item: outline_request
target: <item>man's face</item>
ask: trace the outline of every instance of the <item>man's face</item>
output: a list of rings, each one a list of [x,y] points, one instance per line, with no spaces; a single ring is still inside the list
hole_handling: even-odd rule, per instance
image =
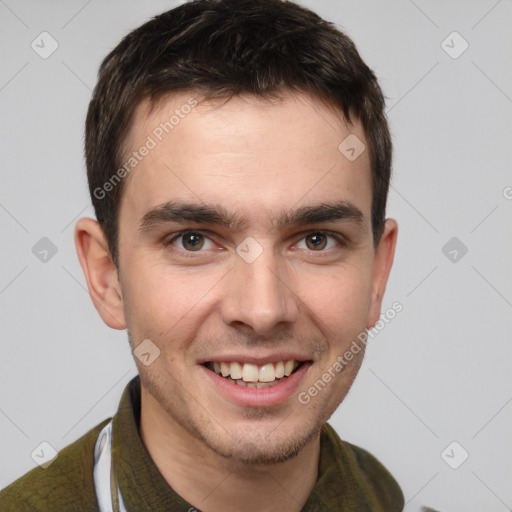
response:
[[[350,162],[337,147],[351,133],[367,144],[360,124],[349,127],[331,110],[310,96],[287,93],[283,102],[270,102],[252,97],[235,97],[222,106],[220,102],[185,108],[193,93],[179,93],[150,113],[147,102],[138,106],[127,141],[128,155],[147,144],[149,135],[156,144],[127,177],[120,208],[119,271],[124,311],[133,349],[147,338],[162,352],[149,366],[137,362],[143,389],[143,409],[164,418],[170,428],[191,435],[218,454],[248,463],[286,460],[313,438],[346,395],[361,364],[364,349],[305,406],[297,396],[309,389],[365,329],[378,319],[381,294],[376,291],[375,253],[371,227],[371,177],[368,151]],[[178,108],[179,120],[167,134],[157,127],[168,121]],[[235,222],[227,225],[204,211],[224,213]],[[229,377],[216,373],[229,368]],[[291,377],[283,377],[283,370],[292,371]]]

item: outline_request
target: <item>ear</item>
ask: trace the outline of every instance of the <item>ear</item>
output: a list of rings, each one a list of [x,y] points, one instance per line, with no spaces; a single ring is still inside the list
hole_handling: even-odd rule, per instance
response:
[[[371,302],[367,328],[370,329],[376,324],[380,317],[382,301],[393,261],[398,231],[398,226],[395,220],[389,218],[385,223],[384,230],[375,253],[373,274]]]
[[[75,244],[79,260],[86,279],[90,295],[94,305],[104,322],[110,327],[116,329],[124,329],[126,326],[121,289],[116,268],[112,260],[104,234],[97,221],[89,218],[82,218],[77,223],[75,229]]]

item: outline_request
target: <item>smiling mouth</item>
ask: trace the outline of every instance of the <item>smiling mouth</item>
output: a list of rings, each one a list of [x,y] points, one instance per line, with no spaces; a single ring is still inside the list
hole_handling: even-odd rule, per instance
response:
[[[288,361],[278,361],[260,366],[251,363],[229,362],[205,362],[204,366],[221,377],[239,386],[251,388],[263,388],[272,387],[284,381],[308,361],[286,360]]]

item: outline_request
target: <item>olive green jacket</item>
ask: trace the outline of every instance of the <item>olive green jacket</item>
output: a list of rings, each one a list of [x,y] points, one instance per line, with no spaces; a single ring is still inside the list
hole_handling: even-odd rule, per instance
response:
[[[359,512],[398,512],[402,510],[404,502],[401,490],[391,475],[378,460],[364,450],[341,440],[331,426],[325,424],[321,434],[321,450],[318,480],[304,508],[303,512],[332,512],[336,511]],[[56,459],[45,469],[39,466],[33,469],[0,492],[0,512],[19,512],[30,511],[45,512],[98,511],[93,478],[94,448],[97,437],[102,428],[109,422],[108,418],[79,439],[60,451]],[[119,408],[113,419],[113,436],[112,457],[118,476],[118,481],[127,512],[149,511],[186,512],[194,508],[170,487],[153,462],[139,435],[140,401],[140,380],[137,375],[126,387],[121,399]]]

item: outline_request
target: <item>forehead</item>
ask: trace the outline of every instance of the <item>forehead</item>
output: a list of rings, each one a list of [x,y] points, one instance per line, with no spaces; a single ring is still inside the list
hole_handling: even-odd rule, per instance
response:
[[[338,110],[309,95],[289,92],[280,99],[264,99],[253,96],[236,96],[228,100],[206,100],[190,90],[166,98],[153,107],[145,100],[135,110],[125,145],[124,161],[133,160],[134,165],[126,177],[121,206],[121,219],[127,212],[136,222],[150,209],[172,200],[194,201],[206,204],[221,204],[242,214],[250,212],[254,219],[268,219],[275,213],[311,203],[343,200],[355,205],[368,216],[371,203],[371,177],[368,151],[364,151],[353,161],[339,148],[346,138],[355,136],[363,148],[367,143],[359,121],[349,124]]]

